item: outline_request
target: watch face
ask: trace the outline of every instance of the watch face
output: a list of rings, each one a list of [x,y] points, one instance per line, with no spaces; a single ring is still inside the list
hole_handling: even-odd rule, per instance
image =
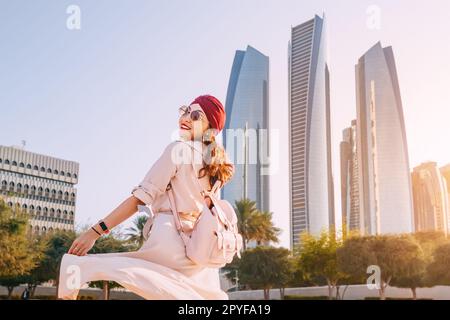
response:
[[[109,230],[108,229],[104,222],[100,222],[100,224],[99,224],[101,227],[103,231]]]

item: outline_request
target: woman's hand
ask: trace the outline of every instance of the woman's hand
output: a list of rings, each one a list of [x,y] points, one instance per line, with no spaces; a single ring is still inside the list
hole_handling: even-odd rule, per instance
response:
[[[81,234],[77,239],[75,239],[70,248],[68,252],[70,254],[79,255],[77,256],[82,256],[86,255],[89,250],[93,247],[96,241],[100,236],[94,231],[94,230],[90,229]]]

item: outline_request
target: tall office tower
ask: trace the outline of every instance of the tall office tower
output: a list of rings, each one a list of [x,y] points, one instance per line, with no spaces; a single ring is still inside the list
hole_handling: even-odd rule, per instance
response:
[[[382,47],[379,41],[360,58],[355,68],[356,78],[357,122],[357,145],[358,151],[360,206],[362,222],[366,234],[400,233],[406,233],[414,231],[411,181],[409,165],[407,142],[403,114],[403,110],[393,52],[391,47]]]
[[[291,243],[291,249],[299,242],[300,233],[304,231],[315,234],[334,226],[334,205],[333,186],[331,165],[330,99],[329,70],[327,62],[326,45],[325,19],[316,15],[313,19],[291,28],[291,39],[288,46],[289,130],[289,168]]]
[[[447,185],[444,178],[438,168],[436,162],[425,162],[413,169],[412,176],[413,199],[414,207],[414,219],[415,231],[440,231],[447,234],[448,230],[448,219],[449,209]]]
[[[17,147],[0,146],[0,176],[1,186],[0,197],[13,209],[19,208],[26,212],[30,215],[29,231],[36,235],[57,230],[74,230],[74,218],[76,203],[76,190],[74,186],[78,181],[79,164],[74,162],[30,152]]]
[[[446,184],[447,190],[447,201],[449,205],[448,210],[448,229],[450,232],[450,164],[448,164],[440,168],[440,171],[443,178]]]
[[[359,202],[359,194],[358,165],[358,161],[356,137],[357,137],[356,130],[356,120],[352,120],[351,126],[343,130],[343,139],[340,145],[341,173],[341,200],[342,222],[347,231],[356,230],[361,232],[361,224]]]
[[[251,46],[247,46],[246,50],[236,50],[229,81],[225,107],[227,116],[223,138],[225,148],[235,166],[234,178],[223,187],[221,197],[233,204],[246,197],[255,202],[259,210],[269,211],[269,165],[268,161],[269,149],[269,137],[268,133],[269,125],[269,58]]]

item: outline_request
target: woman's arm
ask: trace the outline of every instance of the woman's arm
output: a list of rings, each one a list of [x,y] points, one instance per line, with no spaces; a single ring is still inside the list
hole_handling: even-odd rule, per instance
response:
[[[116,208],[107,216],[102,220],[110,230],[124,221],[133,215],[138,210],[137,206],[145,204],[141,201],[132,195],[126,199]],[[88,251],[92,248],[96,240],[101,236],[90,228],[78,237],[72,244],[68,252],[70,254],[74,254],[80,256],[86,255]],[[101,235],[102,231],[101,228],[98,223],[93,226]]]
[[[191,152],[191,149],[186,144],[176,141],[168,145],[160,157],[152,166],[139,185],[133,188],[132,195],[126,199],[115,209],[107,216],[102,220],[110,230],[130,217],[137,212],[137,205],[151,205],[157,197],[165,192],[168,184],[175,175],[180,164],[178,161],[174,161],[173,151],[180,151],[187,150]],[[91,228],[78,237],[74,242],[67,253],[78,255],[86,255],[103,232],[98,223],[93,226],[97,232]],[[176,147],[180,147],[185,149],[173,149]]]
[[[108,215],[103,219],[102,219],[106,226],[111,230],[118,225],[129,218],[135,213],[136,213],[138,209],[137,205],[144,205],[144,202],[132,195],[126,199],[116,208]],[[97,230],[101,231],[101,227],[97,224],[94,226]]]

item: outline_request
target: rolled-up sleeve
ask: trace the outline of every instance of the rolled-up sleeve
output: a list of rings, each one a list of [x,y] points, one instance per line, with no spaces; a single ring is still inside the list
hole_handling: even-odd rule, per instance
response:
[[[173,150],[177,143],[172,141],[165,149],[159,158],[152,166],[146,174],[142,181],[136,186],[132,188],[131,194],[143,202],[147,205],[151,205],[154,201],[154,199],[165,192],[170,181],[176,174],[179,168],[180,162],[172,155],[174,154]]]

